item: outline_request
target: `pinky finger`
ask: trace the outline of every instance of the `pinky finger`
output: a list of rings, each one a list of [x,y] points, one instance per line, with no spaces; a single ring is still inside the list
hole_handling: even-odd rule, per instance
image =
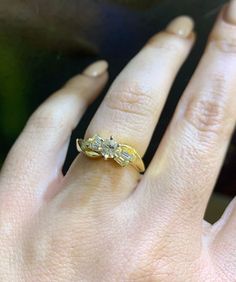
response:
[[[74,129],[88,105],[100,92],[103,88],[108,79],[107,68],[107,62],[103,61],[99,61],[91,65],[81,74],[76,76],[66,83],[64,87],[55,93],[44,102],[31,116],[26,126],[13,147],[9,153],[2,170],[0,177],[0,194],[1,202],[6,205],[10,202],[12,207],[15,199],[18,204],[25,207],[30,206],[37,206],[35,201],[41,202],[44,194],[49,186],[54,187],[58,187],[62,175],[61,170],[66,154],[72,130]]]

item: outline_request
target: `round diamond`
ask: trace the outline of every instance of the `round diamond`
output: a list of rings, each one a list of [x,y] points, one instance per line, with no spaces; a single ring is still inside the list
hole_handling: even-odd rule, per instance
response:
[[[102,141],[102,155],[106,158],[111,158],[115,157],[115,154],[118,147],[119,146],[117,142],[112,139],[105,139],[103,143]]]

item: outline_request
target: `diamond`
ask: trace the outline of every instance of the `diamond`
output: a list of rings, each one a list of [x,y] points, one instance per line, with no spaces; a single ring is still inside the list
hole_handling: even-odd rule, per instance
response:
[[[129,165],[134,159],[135,157],[134,153],[131,148],[127,147],[128,146],[121,145],[119,148],[119,150],[117,150],[115,160],[117,162],[122,166],[124,167]]]
[[[114,158],[116,153],[116,151],[119,146],[119,144],[114,140],[113,139],[111,136],[110,139],[105,139],[102,143],[101,148],[102,146],[102,150],[101,152],[105,159],[110,158]]]
[[[90,149],[97,152],[100,152],[102,146],[103,140],[100,136],[96,135],[89,140],[90,141],[89,146]]]
[[[133,158],[132,154],[131,156],[127,151],[123,151],[120,153],[120,157],[126,161],[131,161]]]

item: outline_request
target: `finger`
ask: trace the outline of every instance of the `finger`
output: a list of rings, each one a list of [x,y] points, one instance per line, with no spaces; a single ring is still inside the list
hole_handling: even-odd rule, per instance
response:
[[[111,87],[103,102],[99,108],[87,130],[86,137],[91,137],[97,133],[103,137],[108,139],[111,134],[120,143],[131,145],[143,156],[152,135],[171,86],[177,73],[190,51],[194,38],[192,33],[193,23],[191,19],[187,17],[179,17],[168,26],[166,30],[154,36],[127,66],[120,74]],[[78,181],[83,182],[83,178],[88,176],[84,171],[87,166],[92,168],[93,175],[99,175],[99,179],[104,178],[108,184],[110,178],[110,183],[119,182],[119,193],[127,194],[134,186],[139,176],[132,168],[123,169],[118,166],[112,165],[112,162],[96,161],[83,158],[83,165],[80,170],[80,157],[74,164],[68,174],[68,181],[75,183]],[[106,185],[102,185],[102,180],[99,187],[104,191]],[[112,189],[115,194],[117,183]],[[112,187],[106,187],[110,191]],[[84,162],[89,162],[88,166]],[[95,165],[98,169],[93,169]]]
[[[194,37],[192,33],[193,23],[191,19],[187,17],[179,17],[168,26],[166,30],[154,36],[126,67],[117,78],[114,82],[88,128],[86,137],[91,136],[98,132],[103,136],[108,137],[111,135],[118,138],[121,143],[128,143],[135,147],[142,156],[145,152],[163,107],[170,89],[179,70],[189,53],[192,46]]]
[[[211,249],[214,255],[216,263],[220,265],[221,269],[225,269],[225,273],[228,273],[232,279],[227,280],[232,282],[236,276],[236,271],[235,267],[236,263],[236,240],[235,242],[236,234],[236,197],[230,204],[227,208],[220,220],[213,225],[211,232],[214,239],[212,242]]]
[[[35,197],[40,203],[47,188],[56,189],[58,188],[62,175],[61,170],[65,157],[71,133],[88,105],[99,93],[107,80],[107,63],[104,61],[100,61],[88,67],[83,74],[81,74],[71,79],[65,86],[50,97],[36,110],[30,118],[26,126],[8,155],[1,173],[1,187],[0,192],[1,202],[6,204],[10,202],[13,206],[14,199],[18,202],[23,202],[26,207],[26,200],[30,206],[35,205]]]
[[[151,193],[156,207],[160,201],[162,208],[164,204],[168,210],[178,209],[178,213],[186,222],[187,218],[196,226],[196,219],[201,226],[207,203],[216,181],[235,125],[236,113],[236,97],[235,93],[236,85],[236,25],[228,21],[226,10],[220,16],[209,39],[208,45],[201,61],[177,108],[175,115],[153,160],[146,175],[146,179],[154,183],[156,189],[152,189]],[[228,7],[229,10],[232,14],[232,7]],[[236,21],[236,9],[234,12]]]

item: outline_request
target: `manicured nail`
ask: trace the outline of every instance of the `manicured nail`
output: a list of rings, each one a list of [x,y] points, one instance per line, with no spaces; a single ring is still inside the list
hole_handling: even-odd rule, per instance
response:
[[[173,33],[179,36],[186,38],[192,33],[194,27],[194,23],[193,19],[187,16],[181,16],[176,18],[170,22],[166,29],[168,32]]]
[[[83,74],[84,74],[91,77],[96,77],[101,75],[106,71],[108,67],[108,63],[106,61],[102,60],[100,61],[98,61],[88,66],[83,72]]]
[[[225,19],[228,22],[232,24],[236,24],[236,0],[231,0],[226,10]]]

